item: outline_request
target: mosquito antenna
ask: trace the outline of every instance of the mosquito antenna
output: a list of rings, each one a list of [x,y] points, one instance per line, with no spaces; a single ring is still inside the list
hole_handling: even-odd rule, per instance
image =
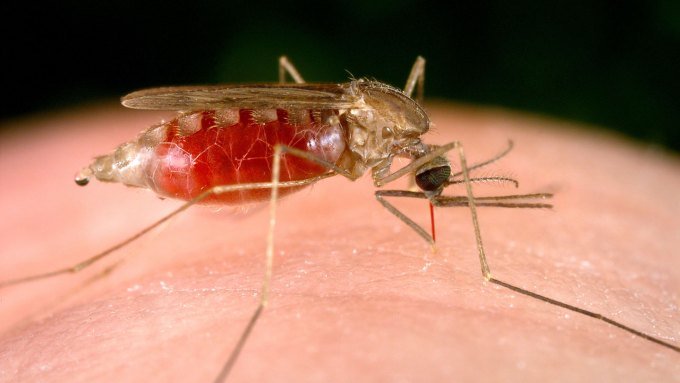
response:
[[[503,182],[512,183],[517,189],[519,186],[519,182],[513,178],[500,176],[492,176],[490,177],[478,177],[468,179],[472,183],[483,183],[496,182],[500,183]],[[455,180],[451,179],[447,182],[446,186],[457,184],[465,183],[465,180]]]
[[[490,164],[499,160],[508,154],[512,150],[514,146],[514,142],[512,140],[508,140],[508,146],[502,152],[491,158],[487,160],[480,163],[477,163],[473,165],[468,167],[468,172],[485,166]],[[453,174],[450,179],[452,179],[463,174],[462,170],[458,172]]]

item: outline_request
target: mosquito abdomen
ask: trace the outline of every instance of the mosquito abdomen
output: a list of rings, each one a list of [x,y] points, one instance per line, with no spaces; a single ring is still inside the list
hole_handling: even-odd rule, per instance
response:
[[[96,158],[87,170],[101,181],[120,182],[130,186],[149,188],[161,196],[186,200],[190,200],[213,186],[265,182],[271,181],[274,146],[280,144],[306,151],[321,159],[334,163],[340,158],[346,146],[344,129],[334,110],[321,111],[272,109],[262,110],[234,109],[230,110],[208,110],[183,114],[169,121],[152,127],[141,133],[136,140],[120,145],[112,154]],[[303,180],[328,172],[326,168],[316,163],[294,156],[282,157],[280,182]],[[225,193],[207,198],[204,202],[235,204],[269,199],[269,189],[252,189]],[[284,188],[280,192],[285,195],[299,188]],[[77,182],[87,177],[76,177]]]

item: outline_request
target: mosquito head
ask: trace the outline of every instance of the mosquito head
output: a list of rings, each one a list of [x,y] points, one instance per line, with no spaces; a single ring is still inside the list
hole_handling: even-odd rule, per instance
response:
[[[439,195],[448,181],[451,174],[451,167],[449,162],[445,157],[440,156],[425,164],[416,170],[415,175],[415,181],[419,188],[427,195]]]

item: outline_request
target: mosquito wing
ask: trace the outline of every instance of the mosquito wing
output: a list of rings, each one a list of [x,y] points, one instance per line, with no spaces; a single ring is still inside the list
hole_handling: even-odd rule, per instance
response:
[[[124,106],[135,109],[188,111],[206,109],[235,108],[245,108],[260,109],[264,108],[335,109],[343,109],[356,106],[357,98],[350,91],[350,84],[320,84],[260,84],[197,86],[163,87],[142,90],[131,93],[123,97],[121,101]]]

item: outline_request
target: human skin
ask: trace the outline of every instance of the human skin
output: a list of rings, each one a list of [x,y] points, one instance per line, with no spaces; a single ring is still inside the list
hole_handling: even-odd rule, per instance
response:
[[[437,208],[437,251],[375,201],[370,176],[353,183],[337,176],[281,200],[277,217],[275,266],[270,301],[227,381],[259,381],[428,381],[677,381],[680,377],[680,354],[597,320],[526,297],[482,280],[468,208]],[[584,130],[575,124],[501,110],[441,103],[428,105],[434,127],[423,139],[429,143],[463,142],[470,164],[493,157],[512,139],[516,147],[507,157],[475,174],[512,176],[520,181],[519,189],[504,184],[474,185],[477,196],[555,191],[554,210],[479,208],[481,232],[493,275],[501,280],[607,316],[679,346],[680,238],[680,162],[676,156],[610,134]],[[267,204],[250,207],[247,214],[213,207],[194,207],[95,266],[79,273],[0,289],[0,382],[120,381],[205,382],[215,378],[256,307],[263,274]],[[0,231],[0,281],[70,265],[119,242],[179,206],[181,202],[157,199],[151,192],[95,182],[82,189],[73,183],[73,175],[95,155],[102,154],[159,119],[159,115],[106,106],[13,122],[14,132],[4,132],[0,142],[0,172],[3,176]],[[392,201],[420,223],[429,223],[425,201]],[[463,187],[455,187],[446,194],[464,195]],[[459,169],[457,155],[449,153],[454,169]]]

